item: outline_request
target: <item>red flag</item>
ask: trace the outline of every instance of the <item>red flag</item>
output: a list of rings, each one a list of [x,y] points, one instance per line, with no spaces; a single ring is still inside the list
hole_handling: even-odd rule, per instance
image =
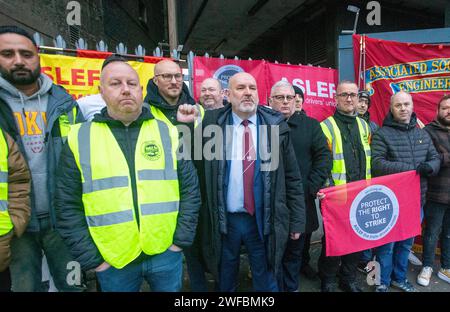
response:
[[[262,104],[267,104],[272,85],[281,80],[285,80],[292,84],[301,88],[304,93],[305,100],[303,108],[309,116],[321,121],[333,114],[335,110],[335,90],[338,78],[338,73],[336,69],[300,65],[278,64],[271,63],[261,60],[242,60],[224,59],[201,57],[196,56],[194,59],[193,91],[195,100],[198,100],[200,93],[200,86],[204,79],[214,77],[220,80],[223,88],[228,88],[228,79],[235,73],[244,71],[253,75],[257,82],[258,87],[259,101]]]
[[[338,71],[334,69],[300,65],[292,65],[267,63],[267,80],[268,92],[270,95],[270,88],[278,81],[283,79],[303,90],[304,96],[303,110],[311,117],[321,121],[334,114],[335,110],[335,101],[336,87],[338,79]]]
[[[338,256],[372,248],[392,242],[403,240],[420,234],[421,229],[420,216],[420,178],[414,170],[406,172],[359,181],[324,189],[321,191],[327,195],[321,202],[321,207],[326,238],[326,256]]]
[[[421,123],[426,124],[435,119],[437,102],[442,96],[450,91],[450,45],[416,44],[376,39],[365,36],[363,44],[363,60],[365,57],[365,68],[361,74],[365,76],[365,88],[371,93],[371,105],[369,109],[372,119],[380,125],[389,111],[390,97],[402,89],[411,94],[414,104],[414,110]],[[361,35],[353,35],[353,45],[355,73],[356,78],[360,67]]]

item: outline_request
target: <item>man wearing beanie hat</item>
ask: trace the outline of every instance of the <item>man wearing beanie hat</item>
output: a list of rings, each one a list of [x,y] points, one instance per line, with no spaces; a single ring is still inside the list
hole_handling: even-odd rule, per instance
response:
[[[303,104],[304,100],[304,94],[302,90],[297,86],[293,86],[293,87],[295,94],[295,110],[298,111],[302,111]]]
[[[358,94],[358,102],[356,106],[356,110],[359,116],[360,117],[364,119],[369,125],[372,133],[374,133],[379,127],[376,123],[370,120],[370,114],[368,111],[369,108],[371,103],[370,96],[369,92],[365,90],[361,90]]]
[[[365,90],[358,91],[358,102],[356,105],[356,111],[358,114],[358,116],[365,120],[368,123],[371,130],[372,134],[379,128],[377,124],[370,120],[370,114],[368,111],[371,103],[370,96],[369,92]],[[369,268],[367,265],[373,258],[372,250],[371,249],[361,252],[361,257],[357,269],[361,272],[366,274],[369,273]]]
[[[314,280],[316,277],[316,273],[309,263],[311,257],[309,252],[312,234],[312,230],[311,232],[303,234],[304,238],[304,247],[302,253],[301,269],[301,273],[310,280]],[[301,88],[297,86],[293,85],[293,87],[295,94],[295,99],[294,97],[295,104],[295,108],[296,112],[302,112],[304,118],[308,118],[303,110],[304,94]]]

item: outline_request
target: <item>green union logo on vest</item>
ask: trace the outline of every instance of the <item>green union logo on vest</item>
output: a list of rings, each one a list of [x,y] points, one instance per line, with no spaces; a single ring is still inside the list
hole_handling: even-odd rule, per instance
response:
[[[154,141],[147,141],[143,143],[141,148],[142,154],[145,158],[151,161],[155,161],[159,159],[161,155],[162,150],[159,144],[158,144]]]

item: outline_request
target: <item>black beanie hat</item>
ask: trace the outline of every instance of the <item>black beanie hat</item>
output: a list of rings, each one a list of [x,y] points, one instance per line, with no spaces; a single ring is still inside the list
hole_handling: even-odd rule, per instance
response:
[[[299,94],[303,100],[304,102],[304,94],[300,87],[294,85],[293,87],[295,94]]]
[[[360,91],[359,90],[358,97],[359,98],[364,98],[368,100],[368,105],[369,107],[371,102],[370,98],[370,95],[368,91],[364,90]]]

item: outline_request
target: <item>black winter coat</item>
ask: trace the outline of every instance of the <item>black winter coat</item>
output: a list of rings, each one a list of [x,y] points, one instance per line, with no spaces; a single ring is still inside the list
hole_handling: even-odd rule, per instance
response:
[[[77,166],[72,152],[67,143],[63,149],[57,174],[56,202],[57,228],[71,252],[83,269],[88,270],[96,267],[104,261],[102,257],[90,235],[86,221],[82,199],[82,189],[81,174]],[[201,203],[197,173],[191,161],[185,160],[179,160],[177,165],[180,193],[180,203],[176,229],[173,239],[173,244],[183,248],[191,245],[194,239],[198,217],[198,213]],[[108,124],[126,159],[130,170],[131,184],[133,188],[133,199],[134,209],[137,210],[137,199],[134,157],[137,141],[142,123],[146,120],[154,118],[147,108],[143,108],[143,112],[138,119],[126,127],[119,121],[113,120],[108,115],[105,107],[100,114],[96,114],[92,122],[100,122]]]
[[[372,133],[372,136],[379,128],[379,127],[374,121],[370,120],[370,114],[367,110],[366,113],[362,115],[358,115],[368,123]]]
[[[281,261],[290,232],[304,232],[305,226],[305,203],[300,173],[292,146],[288,127],[282,114],[262,106],[258,106],[257,113],[262,125],[278,125],[279,133],[278,145],[270,149],[279,148],[279,166],[273,171],[261,171],[263,182],[263,231],[266,243],[266,252],[270,268],[277,276],[281,267]],[[227,213],[223,183],[226,171],[226,164],[225,149],[222,149],[223,156],[222,160],[204,160],[200,163],[204,170],[199,170],[201,184],[205,191],[202,192],[203,204],[199,221],[199,225],[202,230],[199,244],[202,249],[203,260],[208,270],[217,278],[221,251],[221,236],[227,232]],[[197,132],[209,125],[219,125],[222,129],[222,133],[226,134],[225,129],[229,117],[231,113],[231,104],[226,107],[206,112],[201,127],[197,127]],[[203,144],[210,142],[211,138],[203,138]],[[272,144],[270,133],[268,133],[269,145]],[[266,128],[271,132],[271,127]],[[227,142],[226,138],[222,142]]]
[[[323,186],[332,168],[332,155],[327,144],[326,138],[320,126],[319,122],[315,119],[308,117],[304,111],[296,112],[287,120],[290,130],[290,134],[297,161],[301,174],[306,203],[306,220],[305,233],[311,233],[317,229],[319,225],[316,207],[314,201],[317,193]]]
[[[431,177],[428,181],[428,185],[427,200],[431,200],[439,203],[449,205],[450,203],[450,129],[441,124],[439,121],[435,120],[426,126],[425,129],[430,136],[437,150],[441,157],[441,167],[437,176]]]
[[[432,175],[436,175],[440,167],[440,157],[436,150],[430,137],[426,131],[417,127],[417,120],[414,112],[409,124],[403,124],[396,122],[393,118],[392,113],[389,112],[383,123],[383,126],[374,134],[371,146],[372,156],[372,176],[380,176],[403,172],[416,169],[420,163],[425,162],[430,165],[433,170]],[[425,197],[427,189],[427,178],[421,178],[421,204],[425,204]]]

